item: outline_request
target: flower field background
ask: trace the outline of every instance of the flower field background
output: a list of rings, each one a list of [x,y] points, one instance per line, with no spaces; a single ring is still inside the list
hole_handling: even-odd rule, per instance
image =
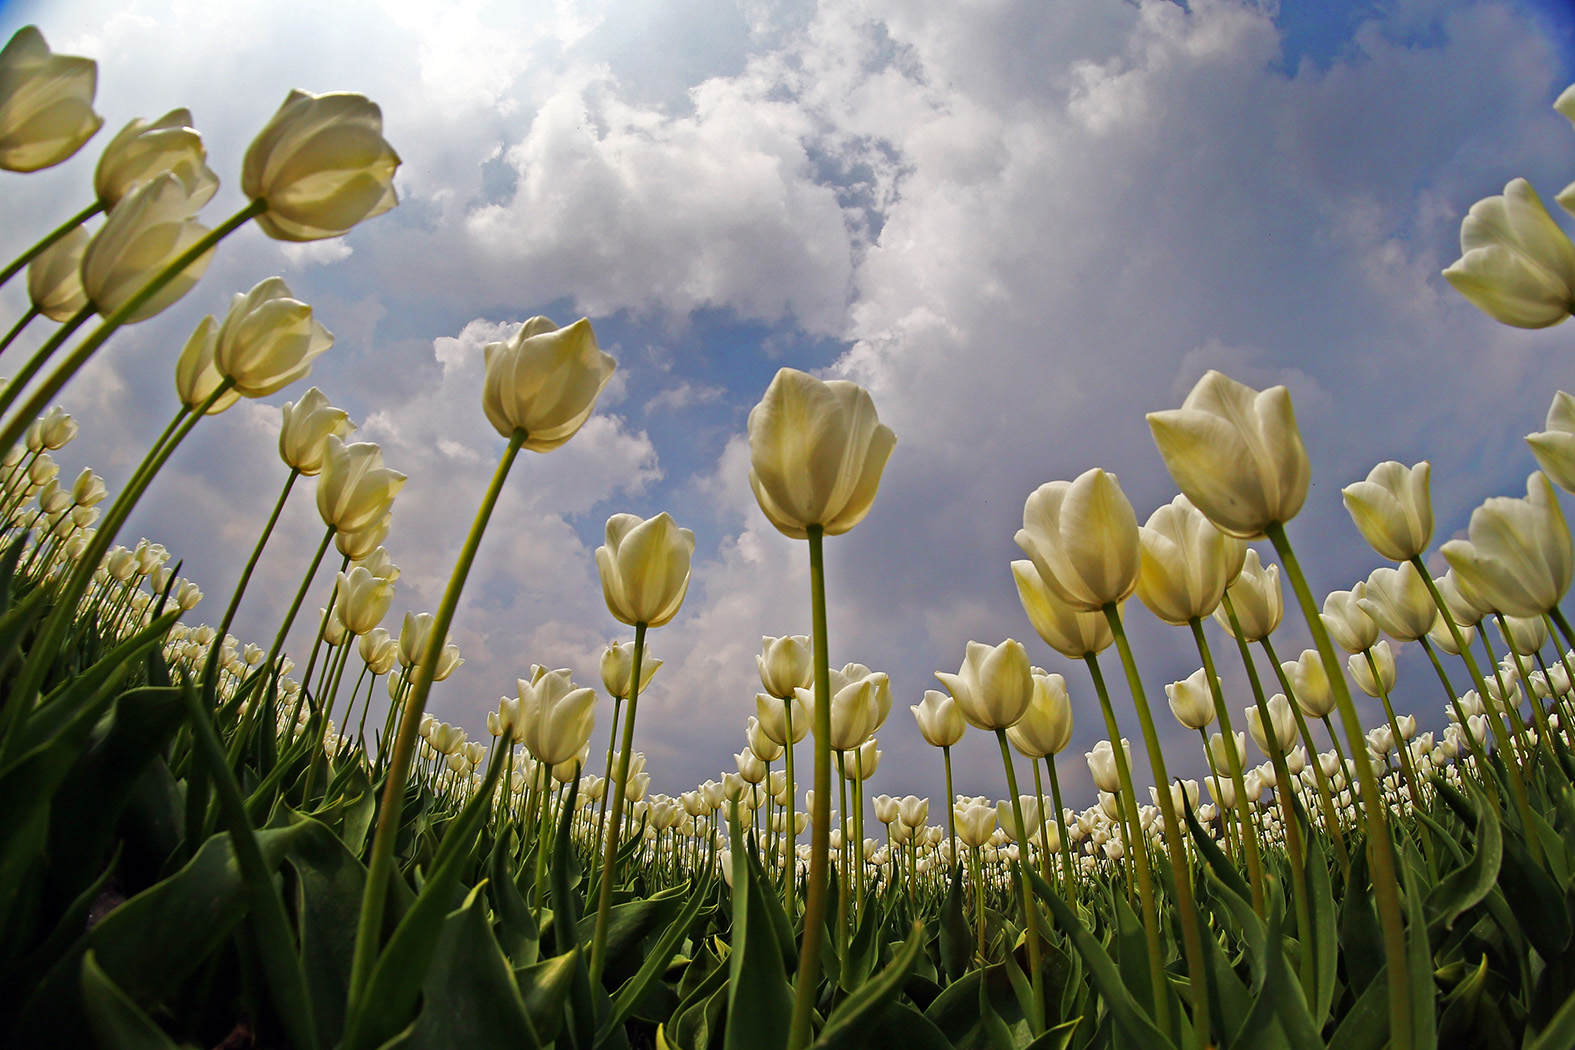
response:
[[[0,273],[26,282],[31,306],[4,334],[1,354],[32,324],[56,325],[0,390],[0,791],[0,1040],[9,1046],[510,1047],[1561,1047],[1575,1044],[1575,634],[1560,608],[1575,573],[1575,549],[1554,485],[1575,491],[1575,400],[1555,393],[1524,496],[1489,498],[1438,552],[1450,569],[1434,578],[1430,467],[1384,462],[1342,494],[1355,525],[1387,565],[1348,591],[1312,594],[1288,533],[1308,496],[1310,461],[1285,387],[1256,390],[1210,370],[1179,405],[1147,420],[1179,496],[1140,524],[1116,477],[1097,468],[1028,493],[1013,571],[1027,621],[1051,649],[1089,669],[1108,739],[1086,756],[1098,799],[1063,798],[1057,769],[1071,736],[1072,703],[1062,677],[1032,666],[1020,642],[976,643],[911,713],[946,767],[947,799],[872,797],[877,732],[894,712],[888,677],[859,664],[830,667],[824,546],[866,517],[898,438],[860,386],[783,367],[749,416],[750,488],[771,525],[806,547],[812,634],[763,639],[754,716],[734,772],[673,798],[653,793],[634,739],[640,695],[659,668],[646,643],[685,603],[696,538],[668,515],[613,514],[596,558],[608,611],[631,630],[601,661],[614,722],[596,734],[593,691],[562,670],[533,666],[479,732],[428,715],[429,690],[462,662],[449,627],[519,452],[552,453],[583,427],[617,367],[589,323],[534,319],[487,349],[480,408],[505,445],[436,611],[383,628],[400,573],[382,546],[404,479],[315,387],[285,406],[279,446],[288,477],[215,625],[193,620],[202,595],[158,544],[116,545],[122,525],[182,441],[206,417],[301,381],[333,340],[281,278],[266,278],[191,332],[174,370],[181,407],[115,498],[91,470],[65,480],[51,458],[79,429],[56,399],[118,328],[154,316],[193,288],[226,237],[250,223],[282,241],[328,240],[395,207],[395,153],[376,105],[360,95],[291,93],[241,159],[245,207],[210,228],[198,216],[218,183],[186,111],[131,124],[108,141],[95,172],[94,201]],[[1492,318],[1520,328],[1555,325],[1575,308],[1575,248],[1524,179],[1468,214],[1450,284]],[[98,131],[92,61],[55,54],[31,26],[0,51],[0,166],[16,177],[70,158]],[[324,532],[276,637],[245,641],[229,634],[257,561],[296,485],[313,488]],[[1141,678],[1124,621],[1148,613],[1191,634],[1200,671],[1161,690]],[[1388,638],[1426,651],[1451,723],[1434,735],[1390,702],[1396,670]],[[995,736],[1009,789],[1005,801],[952,795],[951,751],[968,727]],[[1206,785],[1170,778],[1155,721],[1160,694],[1208,759]],[[1280,654],[1274,640],[1287,614],[1311,631],[1314,648]],[[1233,710],[1219,683],[1224,664],[1245,669],[1251,705]],[[298,616],[319,624],[307,652],[283,649]],[[1350,685],[1381,702],[1383,718],[1364,726]],[[330,593],[311,590],[319,564],[339,558]],[[1211,617],[1232,644],[1213,652],[1202,625]],[[1145,754],[1156,786],[1135,780],[1133,753]],[[1575,87],[1554,107],[1575,122]],[[1554,199],[1575,212],[1575,182]]]

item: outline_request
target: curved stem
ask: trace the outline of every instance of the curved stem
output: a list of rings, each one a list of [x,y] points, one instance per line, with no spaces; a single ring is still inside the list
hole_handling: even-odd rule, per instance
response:
[[[31,262],[36,257],[76,227],[96,215],[103,210],[103,204],[96,200],[94,202],[62,223],[21,254],[0,271],[0,286],[2,286]]]
[[[51,374],[0,432],[0,454],[14,445],[34,417],[41,413],[58,392],[112,334],[171,281],[233,231],[267,210],[266,201],[255,200],[205,236],[151,279],[136,293],[107,317]]]
[[[33,354],[18,372],[0,390],[0,415],[7,410],[64,342],[94,315],[94,308],[90,303],[67,319]],[[34,412],[32,417],[22,417],[29,423],[38,413]]]
[[[636,623],[628,705],[624,718],[623,742],[618,757],[616,793],[612,801],[611,818],[606,837],[590,963],[590,979],[593,986],[599,983],[604,965],[604,956],[616,869],[617,855],[632,748],[632,740],[635,723],[644,645],[647,625]]]
[[[394,846],[404,802],[404,789],[409,773],[420,722],[436,668],[447,640],[448,630],[480,542],[511,466],[527,436],[523,429],[516,429],[498,466],[458,558],[428,636],[424,653],[414,669],[413,684],[401,715],[376,826],[358,924],[348,998],[350,1015],[357,1009],[380,948],[382,921],[392,869]]]
[[[1361,723],[1332,643],[1282,524],[1272,522],[1265,530],[1280,557],[1313,637],[1335,696],[1355,764],[1367,830],[1367,845],[1373,890],[1379,914],[1386,958],[1391,1043],[1395,1050],[1411,1050],[1415,1046],[1410,984],[1396,860],[1381,792],[1368,759]],[[1358,887],[1347,892],[1360,892]]]
[[[1210,1034],[1207,971],[1187,855],[1170,788],[1171,784],[1147,700],[1116,602],[1110,602],[1103,609],[1116,641],[1147,747],[1151,769],[1159,787],[1156,793],[1163,824],[1176,891],[1176,907],[1182,928],[1183,946],[1188,970],[1194,1029],[1199,1045],[1208,1045]],[[1156,987],[1156,1001],[1168,994],[1168,985]]]
[[[292,468],[259,538],[250,555],[216,632],[216,636],[205,663],[202,676],[205,700],[211,705],[217,685],[217,670],[224,638],[229,631],[253,572],[277,522],[287,499],[300,472]]]
[[[6,333],[0,340],[0,353],[2,353],[28,325],[42,313],[37,304],[31,304],[18,320]]]
[[[802,1050],[810,1041],[814,1002],[818,996],[821,947],[827,891],[829,845],[830,761],[830,691],[822,526],[812,525],[807,529],[810,563],[815,702],[813,717],[815,759],[814,768],[814,802],[811,815],[811,856],[798,972],[795,979],[793,1009],[787,1043],[788,1050]]]

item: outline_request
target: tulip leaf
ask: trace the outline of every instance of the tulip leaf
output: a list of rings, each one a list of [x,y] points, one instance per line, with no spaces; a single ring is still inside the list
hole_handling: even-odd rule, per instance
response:
[[[543,1044],[551,1044],[563,1030],[566,1004],[577,971],[583,964],[581,947],[577,945],[564,954],[515,969],[514,974],[525,1008],[526,1014]]]
[[[763,889],[746,857],[737,821],[733,821],[732,852],[733,879],[731,941],[724,1050],[768,1050],[785,1047],[792,1014],[792,990],[784,974],[782,947],[778,944],[776,929],[767,912]]]
[[[516,968],[531,965],[537,961],[540,933],[530,909],[510,871],[509,851],[505,839],[500,838],[495,844],[488,862],[488,893],[492,902],[497,935],[505,955]]]
[[[1348,983],[1353,994],[1360,996],[1383,967],[1384,950],[1369,882],[1365,850],[1353,842],[1351,853],[1351,865],[1346,879],[1341,906],[1339,940]]]
[[[1560,958],[1570,939],[1570,918],[1564,907],[1563,895],[1546,871],[1532,861],[1518,835],[1512,831],[1502,836],[1502,859],[1498,885],[1526,938],[1545,961],[1551,963]]]
[[[1435,884],[1427,895],[1425,903],[1428,925],[1435,932],[1448,931],[1462,914],[1483,900],[1497,883],[1503,852],[1503,838],[1500,823],[1495,819],[1477,821],[1474,849],[1468,862]]]
[[[654,931],[666,928],[682,908],[687,887],[680,885],[663,890],[649,896],[614,905],[609,912],[606,946],[607,963],[603,980],[621,984],[634,975],[642,960],[641,946]],[[594,933],[596,915],[592,913],[583,916],[576,928],[578,943],[589,943]]]
[[[179,1050],[177,1045],[98,965],[95,954],[91,950],[83,957],[81,969],[81,991],[83,1006],[94,1034],[100,1046],[113,1047],[119,1050]]]
[[[1312,1023],[1320,1029],[1328,1018],[1334,999],[1339,951],[1336,914],[1328,862],[1320,838],[1314,834],[1305,838],[1305,866],[1311,928],[1310,936],[1302,938],[1304,945],[1308,945],[1316,961],[1315,1000],[1309,1006]]]
[[[1128,1039],[1140,1046],[1155,1047],[1174,1047],[1173,1043],[1153,1022],[1127,989],[1116,966],[1104,948],[1079,921],[1068,905],[1031,869],[1025,868],[1035,892],[1052,912],[1060,928],[1073,943],[1089,969],[1089,973],[1104,998],[1115,1024]]]
[[[1184,799],[1184,814],[1186,822],[1199,851],[1215,875],[1239,897],[1250,898],[1250,889],[1237,868],[1220,849],[1214,839],[1199,823],[1193,811],[1190,796]]]
[[[682,911],[651,947],[640,970],[621,987],[614,998],[612,1011],[599,1030],[598,1045],[613,1026],[621,1025],[666,970],[679,943],[692,927],[702,907],[706,902],[706,896],[694,891],[692,887],[675,887],[676,891],[689,891],[689,900]]]
[[[924,943],[923,924],[916,923],[897,955],[880,974],[865,982],[834,1009],[814,1046],[815,1050],[853,1050],[870,1045],[870,1034],[880,1023],[888,1008],[897,1001],[897,997]]]
[[[967,971],[973,959],[975,948],[973,935],[968,922],[962,884],[962,864],[952,868],[952,877],[941,909],[939,941],[942,968],[949,979],[956,982]]]
[[[321,1045],[333,1046],[343,1029],[360,905],[367,873],[361,861],[321,821],[296,815],[305,832],[288,860],[295,874],[294,911],[299,934],[301,962],[307,984],[311,989]]]
[[[1433,977],[1433,958],[1423,901],[1423,885],[1422,860],[1413,841],[1406,837],[1404,862],[1406,873],[1404,898],[1407,932],[1407,962],[1412,1012],[1412,1041],[1417,1050],[1435,1050],[1437,1043],[1435,1002],[1438,994]],[[1480,821],[1479,826],[1486,824],[1492,821]]]
[[[542,1045],[527,1015],[526,1006],[514,976],[494,938],[481,901],[482,885],[471,890],[460,908],[447,916],[422,981],[422,1010],[403,1046],[411,1050],[440,1050],[458,1045],[471,1050],[534,1050]]]
[[[1562,1004],[1550,1019],[1546,1026],[1525,1042],[1522,1050],[1560,1050],[1575,1044],[1575,994],[1571,994]]]

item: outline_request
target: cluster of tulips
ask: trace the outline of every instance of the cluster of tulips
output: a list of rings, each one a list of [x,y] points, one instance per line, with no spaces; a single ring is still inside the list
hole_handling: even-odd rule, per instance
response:
[[[115,545],[129,512],[200,419],[302,380],[333,338],[278,277],[267,278],[195,327],[175,363],[176,414],[114,501],[91,469],[66,485],[52,457],[77,431],[55,398],[118,327],[150,318],[195,288],[219,242],[249,221],[279,240],[332,238],[394,206],[397,159],[365,97],[292,93],[245,153],[242,209],[210,230],[197,216],[219,185],[187,110],[129,123],[100,155],[91,203],[0,272],[0,284],[26,270],[30,307],[0,339],[2,353],[41,317],[58,325],[0,389],[0,594],[0,783],[23,799],[0,829],[0,1014],[7,1042],[25,1046],[69,1002],[102,1044],[172,1045],[198,957],[164,983],[128,964],[131,930],[212,888],[218,864],[234,926],[243,984],[291,1047],[419,1045],[446,1010],[469,1011],[458,973],[504,982],[497,1045],[624,1046],[637,1030],[664,1047],[858,1045],[863,1038],[946,1046],[984,1032],[1017,1045],[1326,1045],[1375,1027],[1396,1048],[1431,1046],[1472,980],[1436,959],[1494,949],[1489,919],[1536,948],[1545,968],[1520,974],[1526,1009],[1508,1012],[1539,1047],[1575,1032],[1575,992],[1554,958],[1569,942],[1515,923],[1517,889],[1562,909],[1575,852],[1575,634],[1559,607],[1575,573],[1575,550],[1553,486],[1575,491],[1575,398],[1556,394],[1523,498],[1489,498],[1431,572],[1430,466],[1384,463],[1342,491],[1355,526],[1388,566],[1318,602],[1285,531],[1307,498],[1311,470],[1288,394],[1207,372],[1179,407],[1147,416],[1179,495],[1141,523],[1114,476],[1097,468],[1028,494],[1012,571],[1029,623],[1051,649],[1088,670],[1107,737],[1085,756],[1100,796],[1081,812],[1065,806],[1056,765],[1082,704],[1016,640],[968,643],[960,666],[911,708],[920,735],[943,754],[946,827],[932,826],[930,799],[870,797],[885,842],[865,833],[866,800],[893,700],[888,676],[857,663],[831,667],[823,544],[868,514],[897,439],[860,386],[782,368],[748,417],[751,489],[770,523],[808,548],[812,634],[762,639],[759,692],[732,770],[675,797],[654,792],[634,737],[639,700],[658,668],[646,635],[674,620],[687,595],[695,537],[668,516],[612,515],[596,560],[608,610],[633,633],[609,645],[598,670],[615,708],[600,776],[589,771],[596,693],[565,670],[532,665],[475,737],[428,714],[430,691],[464,664],[448,633],[490,516],[520,451],[552,452],[581,429],[616,367],[585,319],[564,327],[537,316],[486,349],[481,408],[505,445],[436,612],[406,615],[397,637],[383,627],[401,574],[384,546],[404,479],[317,388],[282,407],[280,493],[216,626],[180,622],[203,598],[159,544]],[[1529,327],[1556,323],[1575,310],[1575,248],[1522,179],[1470,210],[1450,283],[1497,320]],[[65,161],[98,131],[92,61],[53,54],[31,26],[0,50],[0,169],[25,173]],[[300,477],[313,477],[324,531],[272,643],[242,643],[229,629],[286,502]],[[1164,689],[1175,719],[1198,736],[1209,776],[1173,781],[1125,622],[1132,596],[1164,623],[1189,629],[1201,666]],[[1435,737],[1391,704],[1397,666],[1391,642],[1419,645],[1437,674],[1450,724]],[[954,795],[950,752],[970,726],[996,736],[1009,793],[1000,801]],[[332,542],[342,559],[301,668],[283,648]],[[125,789],[96,837],[59,838],[83,782]],[[1212,619],[1236,652],[1252,693],[1245,710],[1228,703],[1205,623]],[[1315,646],[1280,659],[1283,575]],[[150,805],[185,830],[159,852],[123,827]],[[1127,729],[1134,718],[1154,784],[1139,789]],[[1383,705],[1380,725],[1363,724],[1349,682]],[[1111,689],[1100,656],[1114,647],[1125,688]],[[326,908],[347,917],[323,950]],[[998,1015],[1000,990],[1015,1000],[1011,1032]],[[1337,884],[1345,902],[1338,939],[1330,901]],[[289,857],[294,899],[274,875]],[[1555,107],[1575,122],[1575,87]],[[809,775],[794,756],[810,737]]]

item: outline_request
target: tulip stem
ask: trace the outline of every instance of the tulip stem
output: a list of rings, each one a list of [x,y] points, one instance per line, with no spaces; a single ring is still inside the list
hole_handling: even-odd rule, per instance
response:
[[[1487,756],[1482,744],[1470,730],[1468,714],[1463,707],[1441,662],[1428,638],[1424,636],[1419,641],[1430,660],[1446,694],[1446,699],[1453,711],[1475,761],[1478,784],[1482,785],[1497,816],[1501,802],[1498,792],[1497,779],[1491,775]]]
[[[1265,913],[1262,862],[1256,831],[1251,816],[1251,800],[1247,798],[1242,754],[1237,749],[1233,727],[1199,617],[1192,617],[1189,622],[1221,728],[1227,759],[1227,764],[1234,790],[1234,800],[1254,910],[1261,918]],[[1231,619],[1233,630],[1239,628],[1228,593],[1221,600]]]
[[[790,925],[795,915],[796,903],[797,859],[796,849],[797,837],[796,816],[797,808],[794,754],[794,731],[792,719],[792,698],[782,699],[784,710],[784,724],[786,729],[785,764],[788,800],[788,811],[784,836],[786,847],[784,851],[784,891],[785,909]]]
[[[604,783],[597,821],[597,843],[601,842],[602,837],[605,833],[607,808],[611,789],[611,779],[613,775],[612,765],[615,753],[619,718],[623,698],[614,696],[614,705],[606,757]]]
[[[1024,821],[1021,800],[1005,728],[996,728],[996,733],[1007,778],[1015,828],[1015,836],[1020,848],[1017,876],[1024,912],[1024,929],[1028,947],[1032,996],[1029,1020],[1031,1033],[1036,1037],[1045,1030],[1043,980],[1040,961],[1041,950],[1036,909],[1026,869],[1028,864],[1031,839]],[[1013,946],[1008,945],[1006,950],[1011,951]]]
[[[1376,901],[1385,948],[1391,1044],[1397,1050],[1411,1050],[1415,1042],[1406,941],[1399,894],[1398,872],[1383,799],[1368,757],[1360,720],[1335,651],[1309,587],[1282,524],[1274,521],[1264,529],[1279,555],[1311,633],[1332,688],[1356,768],[1367,831],[1367,847],[1371,872],[1370,880]],[[1359,892],[1360,887],[1348,888],[1348,892]]]
[[[25,267],[36,257],[79,225],[92,218],[104,209],[103,204],[97,200],[62,223],[17,257],[0,272],[0,286],[2,286]]]
[[[1283,690],[1291,702],[1290,707],[1297,724],[1299,734],[1305,743],[1324,811],[1327,835],[1333,842],[1342,874],[1348,874],[1350,861],[1344,834],[1335,805],[1333,794],[1318,757],[1318,751],[1296,696],[1295,689],[1285,672],[1269,638],[1265,636],[1258,640],[1268,657]]]
[[[23,314],[0,341],[0,353],[4,352],[20,333],[43,311],[34,303]]]
[[[794,1001],[787,1043],[788,1050],[801,1050],[810,1042],[814,1004],[818,996],[820,956],[828,882],[829,844],[831,704],[822,525],[807,527],[810,564],[815,703],[813,712],[814,766],[814,798],[811,815],[811,855],[798,971],[794,986]]]
[[[1146,696],[1116,602],[1105,604],[1103,611],[1112,631],[1123,665],[1147,747],[1152,773],[1159,786],[1157,796],[1176,888],[1176,901],[1188,971],[1194,1030],[1199,1045],[1209,1046],[1210,1032],[1207,971],[1186,849],[1176,814],[1170,781]],[[1168,1000],[1168,982],[1155,988],[1156,1003]]]
[[[1130,868],[1135,867],[1138,886],[1138,902],[1149,947],[1149,967],[1155,1019],[1163,1032],[1169,1030],[1169,1000],[1164,991],[1166,979],[1164,961],[1167,954],[1161,940],[1149,853],[1142,845],[1137,803],[1130,765],[1119,725],[1116,720],[1108,689],[1095,653],[1089,651],[1084,656],[1103,712],[1121,787],[1117,802],[1122,824],[1124,841],[1123,863],[1129,870],[1129,877],[1125,880],[1129,901],[1131,896]]]
[[[94,315],[94,307],[90,303],[81,308],[54,331],[0,391],[0,415],[6,411],[64,342]]]
[[[590,979],[593,986],[599,983],[605,963],[604,957],[616,870],[617,854],[628,778],[647,624],[635,624],[634,649],[631,666],[628,706],[624,716],[623,742],[618,757],[616,793],[612,801],[610,822],[607,830],[590,961]]]
[[[219,226],[212,230],[152,278],[138,291],[117,308],[60,364],[0,431],[0,455],[13,446],[33,419],[43,411],[58,392],[114,332],[161,290],[230,233],[267,210],[267,203],[261,199],[253,201]]]
[[[950,838],[949,843],[951,867],[955,870],[957,866],[956,835],[956,804],[953,792],[953,784],[952,769],[950,757],[950,746],[942,746],[946,781],[948,825]]]
[[[394,847],[404,803],[404,795],[421,719],[435,670],[446,643],[449,627],[481,540],[508,473],[527,436],[525,429],[516,427],[500,461],[457,560],[426,641],[426,647],[414,669],[413,684],[401,714],[373,840],[365,890],[362,899],[349,985],[347,1017],[356,1015],[381,946],[382,923],[393,864]]]

